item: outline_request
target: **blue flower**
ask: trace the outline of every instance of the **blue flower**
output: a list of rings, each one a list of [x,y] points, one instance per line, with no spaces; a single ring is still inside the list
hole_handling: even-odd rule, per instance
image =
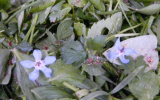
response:
[[[42,56],[42,54],[40,50],[34,50],[33,53],[34,59],[35,57],[35,62],[28,60],[20,61],[20,63],[23,67],[28,68],[30,68],[35,67],[35,68],[29,75],[29,79],[33,81],[34,81],[38,78],[39,74],[39,70],[40,70],[44,73],[47,78],[50,78],[52,75],[52,70],[51,69],[46,67],[45,65],[48,65],[54,63],[56,61],[56,57],[54,56],[45,56],[47,57],[43,60],[41,60]]]
[[[129,59],[127,59],[124,57],[125,55],[128,56],[131,54],[137,54],[135,51],[129,48],[122,47],[120,43],[120,37],[119,37],[116,42],[114,46],[116,50],[114,53],[114,51],[110,51],[108,56],[110,60],[111,59],[114,59],[118,57],[120,58],[121,62],[127,64],[129,61]]]

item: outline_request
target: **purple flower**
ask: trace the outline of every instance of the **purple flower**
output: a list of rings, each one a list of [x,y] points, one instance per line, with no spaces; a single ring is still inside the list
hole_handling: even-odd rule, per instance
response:
[[[29,75],[29,79],[33,81],[34,81],[38,78],[39,74],[39,70],[40,70],[44,73],[47,78],[50,78],[52,74],[52,70],[51,69],[46,67],[45,65],[48,65],[54,63],[56,61],[56,57],[54,56],[48,56],[43,60],[41,60],[42,56],[42,54],[40,50],[34,50],[33,53],[34,59],[35,57],[35,62],[28,60],[20,61],[20,63],[23,67],[28,68],[30,68],[35,67],[35,68]]]
[[[108,56],[110,60],[111,59],[114,59],[118,57],[120,58],[121,62],[127,64],[129,61],[129,59],[127,59],[124,57],[125,55],[129,56],[131,54],[137,54],[135,51],[129,48],[122,47],[120,43],[120,37],[119,37],[116,42],[114,46],[116,50],[114,53],[114,51],[110,51]]]

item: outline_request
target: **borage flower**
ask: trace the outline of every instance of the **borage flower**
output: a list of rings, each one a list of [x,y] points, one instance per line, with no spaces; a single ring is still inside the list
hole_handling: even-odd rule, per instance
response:
[[[34,59],[35,57],[35,62],[28,60],[20,61],[20,63],[23,67],[28,68],[30,68],[35,67],[35,68],[29,75],[29,79],[33,81],[34,81],[38,78],[39,74],[39,70],[40,70],[44,73],[47,78],[50,78],[52,74],[52,70],[51,69],[46,67],[45,65],[48,65],[54,63],[56,61],[56,57],[54,56],[48,56],[43,60],[41,60],[42,56],[42,54],[40,50],[34,50],[33,53]]]
[[[114,46],[116,50],[114,53],[114,51],[110,51],[108,56],[110,60],[111,59],[114,59],[118,57],[120,58],[121,62],[126,64],[127,63],[129,62],[129,59],[127,59],[124,57],[125,55],[128,56],[131,54],[137,54],[135,51],[129,48],[125,48],[124,46],[122,47],[120,43],[120,37],[119,37],[116,42]]]

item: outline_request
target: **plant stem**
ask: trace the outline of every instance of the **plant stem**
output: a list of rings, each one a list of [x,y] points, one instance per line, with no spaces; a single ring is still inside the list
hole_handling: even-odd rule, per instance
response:
[[[5,24],[6,24],[19,13],[27,8],[32,7],[30,6],[36,5],[41,2],[43,1],[41,0],[39,0],[34,2],[30,4],[29,4],[24,7],[20,9],[16,12],[10,17],[9,16],[8,20],[6,20]]]
[[[76,92],[80,90],[79,89],[66,82],[63,82],[63,85],[72,90]]]
[[[11,50],[18,59],[20,61],[22,61],[22,56],[21,55],[16,48],[14,48]]]

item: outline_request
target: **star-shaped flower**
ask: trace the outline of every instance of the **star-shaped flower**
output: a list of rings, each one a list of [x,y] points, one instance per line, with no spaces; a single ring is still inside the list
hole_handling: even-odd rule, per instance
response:
[[[135,51],[129,48],[122,47],[120,43],[120,37],[119,37],[116,42],[114,46],[116,50],[114,53],[114,51],[110,51],[108,55],[109,60],[110,59],[114,59],[118,57],[120,58],[121,62],[127,64],[129,61],[129,59],[127,59],[124,57],[125,55],[128,56],[131,54],[137,54]]]
[[[45,56],[47,57],[43,60],[41,60],[42,56],[42,54],[40,50],[34,50],[33,53],[34,59],[35,57],[35,62],[28,60],[20,61],[20,63],[23,67],[28,68],[30,68],[35,67],[35,68],[29,75],[29,79],[33,81],[34,81],[38,78],[39,74],[39,70],[40,70],[44,73],[47,78],[50,78],[52,74],[52,70],[51,69],[46,67],[45,65],[48,65],[54,63],[56,61],[56,57],[54,56]]]

